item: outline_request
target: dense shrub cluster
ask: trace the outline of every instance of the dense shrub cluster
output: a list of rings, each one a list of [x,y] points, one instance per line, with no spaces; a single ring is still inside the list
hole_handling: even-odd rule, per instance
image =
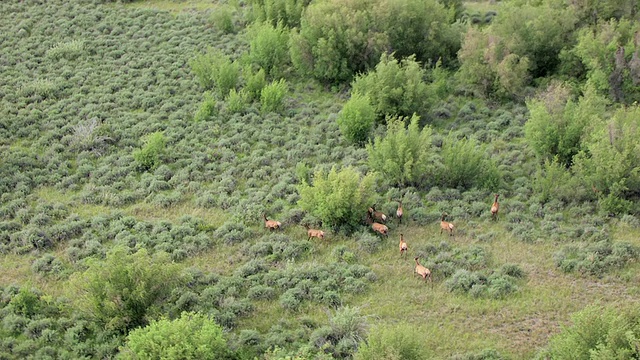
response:
[[[632,358],[640,354],[636,344],[640,338],[640,319],[637,306],[606,307],[594,305],[574,314],[572,324],[563,328],[561,332],[551,338],[548,348],[538,353],[538,358],[571,359],[612,358]]]
[[[601,276],[612,269],[620,268],[632,261],[637,260],[640,254],[640,249],[632,244],[625,242],[615,242],[608,240],[603,240],[593,243],[585,243],[573,245],[568,245],[554,255],[554,259],[557,266],[565,272],[571,272],[575,271],[584,274],[596,276]]]
[[[41,358],[56,358],[111,357],[116,353],[121,339],[119,335],[108,330],[78,312],[68,312],[69,304],[64,301],[55,301],[36,290],[26,287],[8,286],[0,289],[0,316],[2,320],[0,326],[0,357],[11,359],[32,357]]]

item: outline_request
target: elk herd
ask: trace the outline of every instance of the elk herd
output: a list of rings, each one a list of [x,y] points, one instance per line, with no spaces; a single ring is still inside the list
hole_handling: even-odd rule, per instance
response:
[[[376,210],[376,204],[374,204],[366,210],[366,222],[374,232],[386,238],[389,236],[389,228],[385,224],[389,218],[385,213]],[[415,263],[414,274],[417,274],[425,280],[431,282],[431,270],[419,263],[419,257],[414,257]],[[452,222],[446,221],[447,213],[443,212],[441,216],[440,225],[440,235],[444,232],[453,237],[455,227]],[[304,225],[307,231],[308,240],[315,238],[323,240],[326,234],[325,231],[310,228],[308,225]],[[498,199],[500,194],[494,194],[494,201],[490,207],[491,221],[498,221],[499,206]],[[265,228],[272,230],[277,230],[282,228],[281,222],[273,220],[269,220],[265,214],[263,214],[264,224]],[[399,249],[400,253],[400,257],[406,257],[408,252],[408,246],[403,234],[404,233],[400,233]],[[395,200],[398,204],[396,213],[396,217],[399,226],[401,224],[404,212],[402,204],[402,200]]]

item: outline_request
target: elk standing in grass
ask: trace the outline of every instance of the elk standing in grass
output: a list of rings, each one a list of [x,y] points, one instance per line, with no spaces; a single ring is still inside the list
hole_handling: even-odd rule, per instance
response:
[[[304,225],[307,230],[308,238],[308,240],[311,240],[312,237],[315,237],[321,240],[323,240],[325,235],[325,232],[321,230],[313,229],[311,229],[308,225]]]
[[[273,220],[268,220],[265,213],[263,216],[265,224],[265,228],[267,228],[271,230],[276,230],[280,229],[282,225],[281,222]]]
[[[399,249],[401,258],[403,255],[404,254],[406,258],[406,256],[408,248],[407,244],[404,239],[402,232],[400,235]]]
[[[491,208],[491,212],[492,220],[496,220],[498,219],[499,205],[498,200],[499,194],[495,194],[495,199],[493,203]]]
[[[381,223],[385,223],[387,219],[387,216],[383,213],[375,210],[375,203],[373,206],[369,208],[369,212],[373,218],[374,219],[377,221],[380,221]]]
[[[402,201],[401,200],[397,200],[398,202],[398,207],[396,211],[396,216],[398,219],[399,224],[401,224],[402,219],[403,215]]]
[[[414,273],[418,274],[418,275],[422,276],[426,283],[427,277],[430,283],[432,281],[431,272],[429,269],[419,263],[419,258],[415,256],[416,267],[415,265]]]
[[[448,215],[445,211],[442,215],[440,225],[440,233],[441,235],[443,230],[449,232],[449,236],[453,236],[454,226],[454,224],[450,222],[445,221],[446,216],[448,216]]]
[[[388,227],[385,225],[375,222],[374,223],[372,209],[370,208],[367,214],[367,223],[371,226],[374,231],[386,237],[388,237]]]

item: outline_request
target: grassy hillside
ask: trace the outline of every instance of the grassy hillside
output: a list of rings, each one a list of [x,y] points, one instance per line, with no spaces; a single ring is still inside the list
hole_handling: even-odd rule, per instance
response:
[[[366,149],[349,143],[335,122],[349,95],[348,85],[330,86],[284,69],[288,88],[283,111],[264,112],[258,99],[234,109],[228,98],[215,98],[209,116],[199,120],[196,115],[210,99],[192,70],[191,61],[212,48],[241,63],[250,46],[245,26],[251,17],[249,4],[242,1],[221,4],[209,1],[148,1],[101,4],[84,0],[16,1],[0,3],[0,153],[0,308],[4,319],[0,330],[1,358],[114,357],[136,323],[124,315],[117,324],[101,319],[92,302],[88,279],[108,273],[100,264],[117,264],[111,250],[124,248],[128,257],[145,248],[151,263],[176,271],[155,289],[161,293],[142,318],[142,325],[162,317],[176,319],[183,310],[207,314],[223,327],[230,346],[247,358],[275,358],[263,354],[269,349],[282,348],[291,354],[330,354],[336,358],[351,358],[369,334],[399,325],[410,329],[424,359],[533,359],[578,311],[590,306],[637,306],[640,292],[640,221],[633,215],[611,217],[599,208],[598,198],[568,184],[553,184],[564,197],[541,199],[541,164],[523,137],[530,112],[522,101],[499,102],[456,91],[438,100],[428,112],[436,152],[448,136],[474,136],[502,174],[496,189],[393,186],[379,178],[373,196],[378,210],[394,215],[398,197],[402,196],[405,214],[401,224],[391,215],[388,238],[377,237],[364,222],[353,233],[325,226],[326,239],[308,239],[303,223],[319,221],[300,209],[298,186],[315,170],[350,166],[365,174],[371,170]],[[137,155],[154,133],[162,134],[164,144],[153,167],[143,168]],[[233,6],[234,33],[218,29],[214,15],[224,6]],[[413,273],[415,256],[433,271],[433,283],[426,283]],[[455,237],[440,233],[440,215],[446,211],[455,226]],[[495,192],[501,193],[499,221],[491,221],[490,209]],[[284,223],[275,233],[264,228],[262,214]],[[410,249],[406,258],[399,257],[398,242],[402,232]],[[373,134],[384,135],[385,125],[378,125]],[[349,309],[357,309],[358,315],[349,319]],[[106,299],[120,306],[123,298]],[[486,3],[469,9],[485,11]]]

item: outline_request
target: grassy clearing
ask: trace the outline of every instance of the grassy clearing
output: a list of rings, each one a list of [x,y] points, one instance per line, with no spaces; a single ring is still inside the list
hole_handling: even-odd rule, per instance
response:
[[[188,0],[181,1],[169,0],[143,0],[133,2],[126,5],[127,7],[135,9],[151,9],[155,10],[168,11],[173,13],[177,13],[191,11],[202,11],[214,9],[219,6],[218,1]]]

